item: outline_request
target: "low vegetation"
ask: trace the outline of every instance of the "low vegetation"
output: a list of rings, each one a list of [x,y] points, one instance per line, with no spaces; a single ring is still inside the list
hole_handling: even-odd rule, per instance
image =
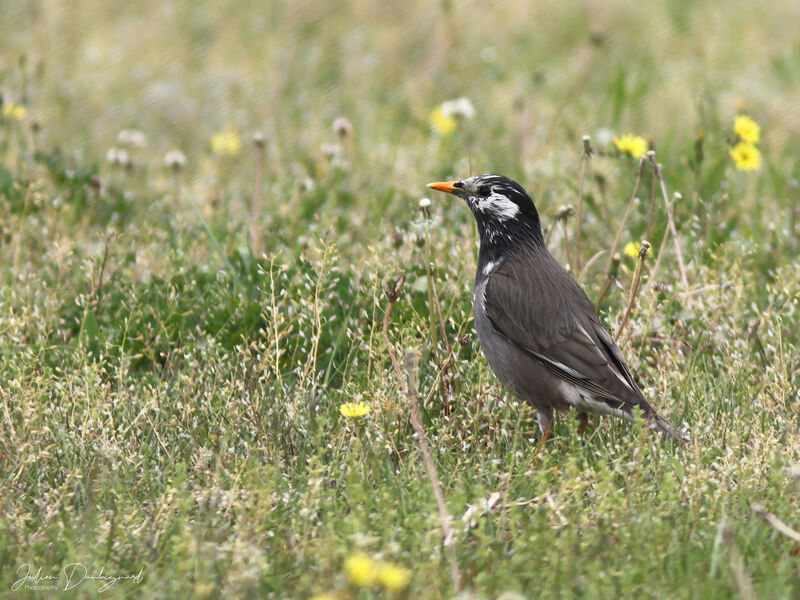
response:
[[[0,23],[0,588],[11,597],[51,597],[69,587],[76,597],[207,598],[791,598],[800,595],[800,431],[800,269],[797,97],[800,65],[792,3],[778,1],[749,14],[733,2],[710,6],[687,2],[541,5],[511,2],[486,8],[456,3],[237,3],[224,9],[200,3],[96,3],[80,13],[52,4],[11,0]],[[501,172],[523,183],[538,204],[551,250],[585,286],[653,405],[692,437],[682,449],[651,435],[643,426],[597,418],[583,437],[574,414],[561,416],[552,439],[539,451],[535,412],[498,386],[477,345],[470,310],[478,238],[466,206],[440,195],[423,202],[427,182],[485,172]]]

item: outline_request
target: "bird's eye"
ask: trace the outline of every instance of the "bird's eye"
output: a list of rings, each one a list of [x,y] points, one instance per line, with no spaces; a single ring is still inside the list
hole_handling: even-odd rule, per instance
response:
[[[478,194],[481,196],[486,196],[490,195],[491,191],[489,186],[487,185],[483,185],[478,188]]]

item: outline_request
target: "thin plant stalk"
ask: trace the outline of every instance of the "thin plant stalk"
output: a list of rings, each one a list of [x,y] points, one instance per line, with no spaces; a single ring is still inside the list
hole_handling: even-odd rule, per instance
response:
[[[598,310],[608,292],[613,281],[616,279],[621,259],[620,255],[617,252],[612,258],[611,263],[607,271],[605,282],[597,298],[595,305],[595,309]]]
[[[606,272],[610,272],[612,262],[619,244],[624,228],[633,206],[642,177],[646,157],[641,157],[637,171],[637,176],[634,188],[622,219],[617,229],[616,234],[609,252],[609,257],[606,268]],[[602,300],[601,296],[596,303],[598,306]]]
[[[615,336],[619,342],[629,320],[632,309],[638,293],[643,268],[650,245],[649,241],[643,240],[639,252],[637,267],[633,279],[627,304],[621,321]]]
[[[264,139],[262,134],[256,133],[253,138],[256,151],[256,157],[255,180],[252,203],[251,221],[250,228],[250,242],[252,251],[254,255],[258,256],[260,252],[260,247],[258,233],[258,225],[261,209],[261,193],[263,162],[264,146]]]
[[[744,559],[733,536],[730,524],[727,520],[722,520],[718,527],[718,536],[726,548],[728,556],[729,565],[735,583],[740,595],[743,600],[757,600],[757,596],[753,587],[752,580],[746,569]]]
[[[660,266],[662,257],[663,256],[667,241],[669,237],[670,230],[667,227],[662,238],[653,268],[651,270],[651,276],[645,287],[648,288],[655,280],[655,275]],[[674,201],[680,200],[681,196],[679,192],[675,192],[674,197]]]
[[[445,405],[445,409],[449,413],[453,403],[455,394],[453,377],[451,371],[455,364],[455,357],[450,343],[447,337],[445,325],[434,277],[435,271],[431,249],[428,222],[429,215],[427,206],[421,206],[422,215],[425,220],[425,252],[428,265],[427,282],[428,286],[429,302],[431,306],[430,314],[433,343],[436,349],[436,326],[433,322],[434,318],[438,321],[439,332],[447,351],[447,356],[442,367],[442,377]]]
[[[688,279],[686,273],[686,269],[683,261],[682,254],[672,213],[672,210],[667,193],[662,171],[662,164],[655,163],[655,159],[653,156],[653,162],[655,165],[656,173],[659,180],[661,190],[667,213],[668,225],[673,237],[681,278],[684,287],[688,292],[689,288]]]
[[[548,227],[547,234],[545,241],[545,247],[549,247],[550,240],[554,229],[556,224],[555,222]]]
[[[647,228],[646,231],[645,239],[650,240],[651,238],[651,234],[654,218],[656,190],[656,169],[651,167],[651,184],[650,205]],[[650,160],[652,166],[655,164],[655,152],[651,150],[647,154]]]
[[[764,506],[759,503],[754,503],[750,506],[752,511],[763,519],[778,531],[796,542],[800,542],[800,532],[792,528],[780,519],[774,514],[768,511]]]
[[[582,223],[583,201],[586,171],[589,158],[592,154],[592,150],[590,140],[590,136],[587,135],[582,137],[582,157],[577,208],[575,266],[574,272],[577,275],[581,273],[581,253],[582,231]]]
[[[588,271],[591,267],[601,256],[607,252],[607,250],[601,250],[596,253],[584,264],[582,269],[579,274],[578,280],[582,280]]]
[[[444,537],[444,545],[448,559],[452,583],[456,593],[460,592],[461,578],[456,553],[456,539],[452,524],[452,518],[447,509],[447,505],[422,419],[415,376],[417,359],[413,352],[408,352],[404,360],[407,371],[407,377],[403,377],[403,371],[388,335],[388,331],[392,309],[399,298],[405,282],[405,276],[400,276],[386,292],[388,304],[383,320],[382,333],[396,375],[409,406],[410,417],[415,433],[414,439],[422,456],[424,465],[433,490],[438,509],[439,517]]]

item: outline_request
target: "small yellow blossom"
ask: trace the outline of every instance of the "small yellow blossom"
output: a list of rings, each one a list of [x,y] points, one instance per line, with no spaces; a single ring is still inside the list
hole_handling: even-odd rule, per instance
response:
[[[757,147],[750,143],[746,142],[741,142],[729,150],[730,154],[734,161],[737,169],[745,171],[756,171],[760,170],[762,161],[760,152]]]
[[[754,144],[760,142],[760,126],[752,119],[745,115],[737,115],[734,124],[734,131],[743,142]]]
[[[430,116],[430,123],[435,133],[442,137],[446,137],[452,134],[458,127],[460,121],[474,118],[476,111],[471,101],[465,97],[461,97],[456,99],[445,101],[434,110]]]
[[[375,582],[378,569],[378,565],[374,560],[364,553],[356,553],[351,555],[345,560],[344,567],[344,571],[349,582],[356,587],[362,588],[369,587]]]
[[[226,130],[213,135],[211,139],[211,146],[212,150],[215,154],[222,155],[235,156],[239,154],[242,144],[239,135],[235,132],[230,130]]]
[[[628,242],[623,249],[623,253],[627,256],[633,259],[638,259],[642,248],[642,242]],[[648,256],[653,256],[653,251],[652,247],[648,246]]]
[[[313,596],[312,596],[310,600],[337,600],[337,597],[332,594],[324,593],[320,593],[322,594],[317,594]]]
[[[624,248],[623,252],[627,256],[634,259],[638,258],[641,247],[641,243],[632,242],[628,242]]]
[[[352,402],[348,403],[340,404],[339,411],[344,417],[351,418],[359,418],[364,416],[371,411],[371,407],[367,404],[363,402]]]
[[[454,133],[457,127],[457,119],[452,115],[446,114],[441,105],[432,112],[430,118],[430,122],[433,129],[436,133],[442,137],[446,137]]]
[[[23,120],[27,116],[27,111],[25,107],[21,105],[13,103],[7,103],[3,105],[3,115],[7,118],[19,121]]]
[[[398,592],[406,588],[411,578],[411,574],[409,570],[404,567],[386,563],[381,563],[378,569],[376,578],[378,583],[388,592]]]
[[[635,136],[632,134],[625,134],[620,138],[614,137],[613,141],[618,150],[624,153],[628,153],[635,158],[640,158],[647,150],[647,143],[645,139],[639,136]]]

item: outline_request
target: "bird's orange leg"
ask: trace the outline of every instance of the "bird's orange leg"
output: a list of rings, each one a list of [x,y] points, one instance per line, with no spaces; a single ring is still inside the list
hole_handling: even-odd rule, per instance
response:
[[[536,449],[532,463],[535,467],[538,464],[540,457],[541,450],[545,443],[551,438],[553,429],[552,422],[542,433]]]
[[[589,421],[588,414],[581,412],[577,414],[580,422],[578,428],[579,436],[583,437],[586,431]]]
[[[540,447],[544,445],[552,436],[553,428],[551,424],[542,434],[540,439],[539,444]]]

